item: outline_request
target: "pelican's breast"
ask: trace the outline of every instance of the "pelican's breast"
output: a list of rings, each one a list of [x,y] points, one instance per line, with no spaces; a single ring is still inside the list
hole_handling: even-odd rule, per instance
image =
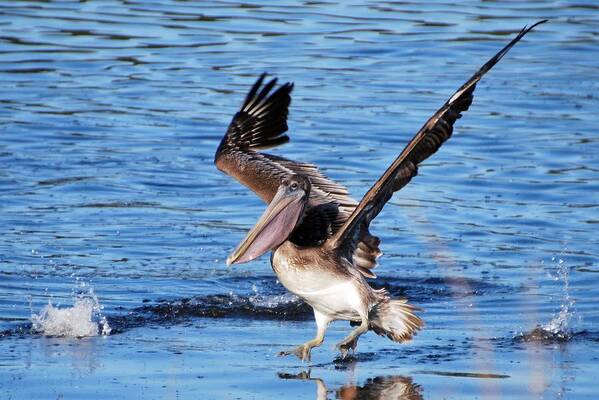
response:
[[[327,314],[341,318],[353,318],[357,315],[355,310],[361,307],[362,299],[362,282],[357,280],[342,267],[335,264],[335,259],[328,255],[319,248],[306,248],[298,247],[290,242],[286,242],[273,253],[272,266],[280,282],[291,292],[304,300],[315,308]]]

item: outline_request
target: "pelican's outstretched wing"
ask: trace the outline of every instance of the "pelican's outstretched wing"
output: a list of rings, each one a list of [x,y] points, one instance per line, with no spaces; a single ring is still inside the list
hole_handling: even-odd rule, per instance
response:
[[[327,241],[326,246],[332,249],[340,249],[348,258],[355,253],[361,236],[367,231],[371,222],[379,213],[395,191],[401,190],[417,173],[418,164],[436,152],[440,147],[451,135],[455,121],[461,117],[461,113],[467,110],[472,103],[474,90],[478,81],[525,35],[536,26],[547,21],[542,20],[529,27],[524,27],[517,36],[477,71],[466,83],[461,86],[439,110],[426,122],[383,175],[369,190],[340,229]]]
[[[293,83],[287,83],[279,87],[276,91],[269,95],[278,80],[273,79],[262,87],[266,74],[262,74],[249,91],[241,108],[234,116],[215,154],[214,162],[218,169],[233,177],[253,191],[268,204],[276,192],[280,182],[279,176],[281,171],[280,166],[255,150],[276,146],[288,142],[290,138],[284,133],[288,130],[287,122],[288,108],[291,101],[290,95],[293,88]]]
[[[307,210],[301,225],[295,230],[290,240],[299,245],[317,245],[328,239],[347,219],[358,202],[350,197],[346,188],[328,178],[313,164],[297,162],[280,157],[259,152],[257,150],[276,146],[289,141],[289,137],[285,133],[287,129],[287,118],[293,84],[285,83],[271,93],[278,80],[273,79],[263,85],[266,74],[262,74],[250,90],[241,108],[234,116],[216,152],[214,162],[218,169],[233,177],[254,192],[266,203],[270,203],[282,180],[290,174],[302,174],[310,180],[312,186]],[[365,235],[366,242],[359,247],[363,249],[356,265],[365,268],[372,268],[379,253],[377,238]],[[365,275],[369,275],[368,271],[359,268]]]

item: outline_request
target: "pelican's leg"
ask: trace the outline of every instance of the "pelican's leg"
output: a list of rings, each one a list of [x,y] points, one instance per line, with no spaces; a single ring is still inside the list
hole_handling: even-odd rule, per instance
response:
[[[317,347],[321,345],[324,340],[326,330],[328,326],[332,319],[325,315],[314,309],[314,314],[317,326],[317,334],[315,338],[303,344],[291,349],[287,351],[283,351],[278,354],[279,356],[290,355],[295,355],[303,361],[310,361],[311,350],[313,347]]]
[[[361,335],[365,333],[369,330],[369,322],[367,316],[362,316],[361,324],[355,329],[350,332],[342,341],[338,343],[336,347],[341,352],[342,358],[346,357],[350,350],[352,351],[356,348],[358,340]]]

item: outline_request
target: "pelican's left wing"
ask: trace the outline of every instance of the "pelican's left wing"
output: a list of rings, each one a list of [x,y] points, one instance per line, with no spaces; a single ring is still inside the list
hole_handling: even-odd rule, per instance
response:
[[[265,74],[262,74],[250,90],[240,109],[234,116],[216,152],[214,162],[218,169],[231,176],[253,191],[266,203],[270,203],[283,179],[292,174],[301,174],[310,180],[312,187],[305,216],[292,235],[291,240],[298,245],[316,245],[322,243],[341,227],[358,203],[350,197],[346,188],[325,176],[315,165],[296,161],[258,151],[262,149],[272,147],[288,142],[290,138],[286,135],[288,110],[293,83],[286,83],[274,90],[277,80],[273,79],[264,84]],[[378,249],[378,239],[364,231],[355,256],[355,264],[361,272],[367,276],[373,275],[367,270],[376,266],[376,257],[381,253]]]
[[[393,194],[409,183],[416,174],[419,163],[426,159],[437,151],[444,142],[451,136],[454,122],[472,105],[473,93],[478,82],[520,39],[536,26],[547,21],[543,20],[521,30],[517,36],[486,63],[465,83],[453,94],[450,98],[421,128],[379,180],[374,184],[339,230],[327,241],[326,246],[332,249],[340,249],[348,259],[354,254],[362,233],[367,232],[371,221],[376,217]]]
[[[272,79],[262,87],[266,74],[262,74],[249,91],[240,109],[234,116],[215,154],[214,162],[218,169],[231,176],[253,191],[268,204],[276,192],[283,172],[277,162],[270,160],[257,150],[273,147],[288,142],[289,138],[285,133],[288,128],[287,124],[288,108],[291,101],[290,95],[293,88],[293,83],[286,83],[270,94],[278,80]]]
[[[274,147],[289,141],[289,137],[285,133],[288,128],[287,123],[288,109],[291,99],[292,83],[285,83],[271,93],[277,82],[276,77],[263,85],[266,74],[262,74],[248,93],[241,108],[234,116],[215,154],[214,162],[218,169],[234,178],[257,194],[267,205],[271,201],[283,179],[292,174],[301,174],[309,178],[312,185],[310,200],[312,206],[319,204],[332,202],[341,207],[352,206],[346,216],[350,214],[357,202],[350,198],[346,188],[325,176],[315,165],[291,160],[270,154],[263,153],[258,150]]]

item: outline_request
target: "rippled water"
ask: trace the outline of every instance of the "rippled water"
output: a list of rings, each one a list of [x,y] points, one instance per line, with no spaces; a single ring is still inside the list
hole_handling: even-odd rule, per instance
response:
[[[274,2],[22,2],[0,2],[0,393],[3,398],[384,398],[403,394],[406,398],[587,398],[597,394],[593,373],[599,363],[598,170],[599,9],[594,1],[534,2]],[[329,176],[344,183],[358,199],[390,163],[410,137],[465,79],[525,25],[543,18],[552,20],[528,35],[478,86],[473,106],[457,124],[454,137],[420,169],[420,175],[391,201],[373,226],[384,251],[376,283],[426,309],[426,329],[406,346],[369,334],[362,338],[354,359],[339,360],[332,346],[350,329],[345,322],[333,325],[324,346],[313,352],[312,366],[273,354],[312,337],[315,329],[310,310],[276,283],[267,259],[228,269],[223,260],[264,209],[258,198],[212,167],[213,151],[243,96],[258,74],[265,71],[296,83],[290,118],[291,143],[273,152],[292,158],[317,163]],[[50,304],[59,312],[52,322],[108,324],[112,333],[79,339],[46,336],[41,319]],[[83,312],[73,319],[68,309]]]

